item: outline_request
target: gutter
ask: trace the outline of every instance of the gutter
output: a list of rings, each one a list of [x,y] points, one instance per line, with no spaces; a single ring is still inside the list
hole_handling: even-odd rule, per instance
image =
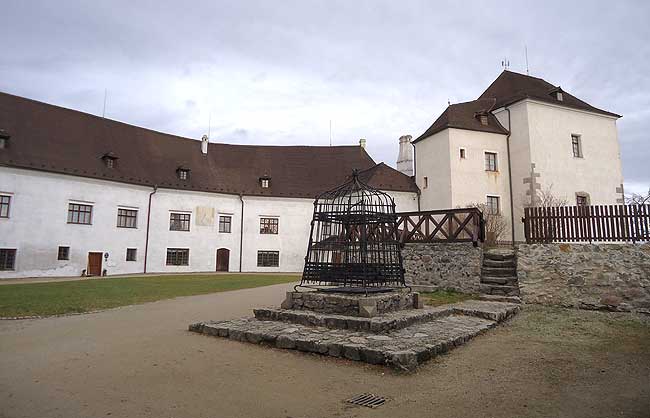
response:
[[[241,193],[240,192],[239,196],[241,203],[240,227],[240,237],[239,256],[240,254],[239,261],[239,270],[240,274],[242,272],[243,244],[243,237],[244,215],[244,205],[243,194]]]
[[[512,176],[510,148],[511,126],[511,115],[510,110],[507,106],[505,109],[508,113],[508,132],[506,140],[507,144],[508,173],[509,185],[510,202],[511,220],[511,234],[512,244],[514,247],[515,241],[515,232],[514,209],[513,195]]]
[[[417,176],[416,178],[417,170],[417,163],[416,148],[413,142],[411,144],[413,147],[413,179],[416,184],[417,189],[417,203],[418,211],[422,210],[421,209],[421,191],[419,187],[417,187]]]
[[[158,187],[157,185],[154,185],[153,190],[149,195],[148,208],[147,218],[146,233],[145,249],[144,260],[144,266],[143,273],[147,274],[147,266],[148,246],[149,242],[150,222],[150,218],[152,198],[154,194],[156,194]]]

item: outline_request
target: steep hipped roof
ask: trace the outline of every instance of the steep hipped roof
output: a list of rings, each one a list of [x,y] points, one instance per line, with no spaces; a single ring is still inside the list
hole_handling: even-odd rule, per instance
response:
[[[620,115],[596,108],[561,89],[559,86],[555,86],[540,78],[530,76],[510,71],[504,70],[485,91],[478,99],[496,99],[495,109],[528,98],[558,105],[592,112],[620,118]],[[557,92],[558,90],[562,91],[563,100],[559,102],[553,93]]]
[[[53,172],[141,185],[187,190],[251,195],[312,198],[321,192],[344,182],[353,169],[366,170],[377,166],[371,157],[360,146],[337,146],[333,147],[237,145],[209,143],[207,156],[202,154],[200,141],[163,133],[0,92],[0,128],[10,135],[10,143],[7,149],[0,149],[0,165]],[[406,191],[417,190],[411,178],[398,172],[390,178],[378,178],[383,184],[371,179],[371,185],[385,190]],[[101,158],[110,153],[116,158],[114,168],[108,168]],[[176,170],[181,167],[190,170],[188,181],[179,180]],[[259,178],[266,175],[271,178],[270,188],[260,188]]]
[[[367,184],[375,188],[382,190],[394,190],[416,192],[419,190],[411,177],[407,176],[382,162],[370,168],[359,173],[360,179]]]
[[[487,89],[477,100],[450,105],[426,131],[416,139],[414,143],[443,130],[447,128],[455,128],[507,134],[507,130],[502,126],[490,112],[501,107],[509,105],[528,98],[567,107],[596,113],[619,118],[620,115],[596,108],[568,93],[559,87],[551,84],[542,79],[522,74],[504,70],[491,84]],[[489,115],[488,120],[488,125],[482,125],[475,115],[482,110],[487,110]],[[562,92],[562,101],[558,100],[556,95],[558,91]]]
[[[496,100],[492,99],[485,99],[449,105],[447,108],[429,128],[413,142],[417,142],[436,133],[448,128],[454,128],[502,134],[507,134],[507,131],[490,112],[494,107]],[[488,118],[487,125],[483,125],[477,116],[482,113],[486,114]]]

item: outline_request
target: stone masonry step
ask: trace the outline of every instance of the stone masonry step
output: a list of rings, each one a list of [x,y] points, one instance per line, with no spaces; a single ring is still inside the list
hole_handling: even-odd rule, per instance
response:
[[[291,349],[370,363],[390,366],[397,369],[411,371],[420,364],[439,354],[444,353],[468,341],[475,336],[493,327],[498,323],[517,313],[521,309],[518,304],[484,301],[469,301],[459,304],[455,304],[453,308],[443,307],[443,311],[453,310],[466,313],[440,317],[424,323],[416,324],[383,334],[304,325],[270,320],[261,320],[250,318],[222,321],[200,322],[189,326],[190,331],[245,342],[270,345],[277,348]],[[486,319],[481,316],[497,318],[496,320]]]
[[[507,260],[493,260],[484,258],[482,264],[483,267],[511,267],[516,269],[516,262],[514,258]]]
[[[515,259],[515,255],[514,253],[498,252],[492,252],[488,251],[483,253],[483,258],[488,260],[505,261],[510,261]]]
[[[505,277],[509,277],[516,276],[516,269],[511,267],[481,267],[481,274],[482,276]]]
[[[495,295],[514,296],[519,296],[519,287],[517,286],[498,285],[486,284],[480,283],[480,290],[481,294]]]
[[[486,276],[482,276],[480,280],[481,283],[486,284],[499,285],[516,286],[518,285],[518,281],[517,277],[498,277]]]
[[[496,302],[501,302],[514,303],[521,304],[521,298],[517,296],[512,296],[492,295],[480,295],[479,298],[480,300]]]
[[[509,310],[503,310],[503,306],[499,305],[492,306],[481,303],[477,304],[470,300],[456,304],[452,304],[436,307],[426,307],[422,309],[416,309],[388,313],[377,317],[370,318],[356,317],[300,310],[265,308],[254,309],[255,319],[262,320],[279,321],[309,326],[316,326],[334,329],[339,329],[377,333],[383,333],[408,327],[412,325],[430,321],[434,319],[455,314],[463,314],[469,316],[475,316],[495,321],[501,321],[513,313]]]

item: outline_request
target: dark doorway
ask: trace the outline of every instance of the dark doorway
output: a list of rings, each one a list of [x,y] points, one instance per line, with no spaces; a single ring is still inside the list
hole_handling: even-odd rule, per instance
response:
[[[230,250],[225,248],[221,248],[217,250],[216,263],[216,271],[220,272],[221,271],[225,272],[229,271],[229,258]]]
[[[103,252],[88,252],[88,263],[87,276],[100,276],[102,271],[102,264]]]

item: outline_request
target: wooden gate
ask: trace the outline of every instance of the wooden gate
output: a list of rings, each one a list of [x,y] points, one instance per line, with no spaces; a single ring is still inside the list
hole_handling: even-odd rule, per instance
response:
[[[102,264],[103,252],[88,252],[88,266],[86,274],[89,276],[100,276],[102,272]]]
[[[220,272],[221,271],[225,271],[225,272],[229,271],[229,258],[230,250],[225,248],[221,248],[217,250],[216,261],[216,271]]]

